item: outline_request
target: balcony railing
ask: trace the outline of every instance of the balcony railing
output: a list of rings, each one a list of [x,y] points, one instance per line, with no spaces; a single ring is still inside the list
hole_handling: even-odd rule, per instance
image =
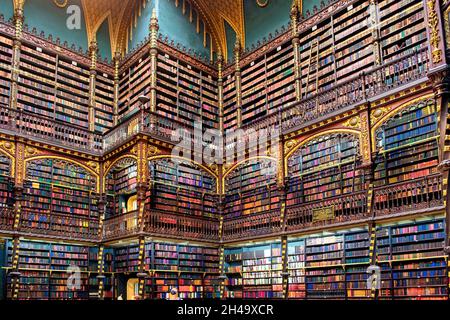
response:
[[[374,191],[374,212],[377,217],[427,209],[443,206],[442,181],[442,177],[440,174],[422,178],[375,188]]]
[[[39,115],[23,110],[14,110],[3,104],[0,104],[0,128],[26,137],[31,137],[49,141],[65,147],[70,147],[91,152],[98,153],[102,152],[102,142],[103,138],[101,134],[94,133],[74,125]]]
[[[363,191],[348,195],[302,204],[287,209],[286,224],[287,231],[297,230],[334,224],[363,219],[368,217],[367,202],[367,191]]]
[[[135,234],[139,232],[138,217],[138,211],[134,211],[128,213],[108,218],[104,221],[103,232],[103,238],[108,239],[122,237]]]
[[[282,123],[282,129],[283,133],[287,133],[298,127],[321,120],[333,114],[337,114],[356,105],[358,105],[389,91],[425,78],[428,70],[428,51],[426,48],[391,61],[381,66],[373,68],[367,71],[325,90],[320,90],[316,93],[308,95],[299,102],[293,104],[285,108],[282,112],[274,113],[258,119],[251,123],[244,125],[242,129],[258,129],[274,127]]]
[[[163,117],[156,113],[150,112],[146,112],[143,114],[139,112],[118,126],[104,134],[103,148],[106,152],[111,150],[129,140],[137,134],[142,133],[150,134],[151,136],[167,142],[178,143],[179,139],[173,137],[173,133],[180,129],[185,131],[180,131],[183,135],[184,139],[195,139],[193,127],[176,120]]]
[[[44,235],[61,237],[66,239],[89,240],[99,240],[99,224],[98,219],[90,218],[84,218],[77,216],[73,216],[55,213],[34,213],[33,211],[23,210],[21,214],[21,217],[19,225],[19,231],[32,234]]]
[[[272,212],[254,215],[245,216],[224,221],[223,228],[223,240],[232,240],[274,234],[282,231],[281,219],[279,210],[277,210]]]
[[[1,207],[0,210],[0,230],[10,231],[13,230],[14,226],[14,218],[15,220],[14,208],[10,207]]]
[[[154,235],[167,236],[167,235],[198,240],[206,240],[219,241],[219,221],[215,219],[197,216],[188,216],[156,211],[152,209],[147,212],[145,224],[145,231]]]

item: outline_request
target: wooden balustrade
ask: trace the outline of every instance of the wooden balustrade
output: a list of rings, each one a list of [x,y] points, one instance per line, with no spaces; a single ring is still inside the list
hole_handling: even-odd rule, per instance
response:
[[[13,230],[14,226],[14,221],[15,217],[14,208],[10,207],[0,207],[0,230],[10,231]]]
[[[126,236],[135,234],[139,232],[138,217],[138,211],[133,211],[128,213],[115,216],[108,218],[104,221],[103,230],[103,236],[105,239],[109,239],[113,238]]]
[[[425,209],[435,208],[443,205],[442,182],[442,176],[438,174],[408,181],[375,188],[374,191],[374,212],[377,217],[413,211]]]
[[[302,229],[329,225],[368,218],[367,201],[367,191],[364,191],[355,193],[303,204],[287,208],[286,225],[286,229],[289,231],[301,230]]]
[[[50,141],[61,146],[75,148],[78,150],[84,150],[93,153],[100,153],[102,150],[102,142],[103,138],[101,134],[94,133],[80,127],[44,116],[39,115],[23,110],[11,110],[7,105],[0,104],[0,128],[12,132],[12,134],[18,134],[27,137],[31,137]]]
[[[282,231],[281,219],[279,209],[271,212],[253,215],[239,217],[224,221],[223,228],[223,240],[235,240],[252,237],[274,234]]]
[[[206,240],[219,241],[219,221],[215,219],[198,216],[193,216],[173,214],[164,212],[160,212],[149,208],[146,213],[145,232],[156,235],[167,236],[167,235],[200,240]]]
[[[320,90],[316,93],[310,95],[298,102],[285,107],[281,116],[282,129],[285,134],[297,127],[311,123],[337,113],[349,107],[363,103],[369,99],[374,98],[387,92],[426,77],[426,73],[428,70],[428,51],[426,48],[421,50],[388,62],[381,66],[372,68],[361,74],[345,81],[325,90]],[[272,113],[242,127],[242,129],[258,129],[274,127],[280,123],[280,115],[277,113]]]
[[[19,226],[19,232],[29,233],[35,235],[44,235],[61,237],[66,239],[87,240],[99,240],[98,237],[99,223],[98,219],[54,213],[44,213],[42,212],[36,213],[30,210],[22,210]]]

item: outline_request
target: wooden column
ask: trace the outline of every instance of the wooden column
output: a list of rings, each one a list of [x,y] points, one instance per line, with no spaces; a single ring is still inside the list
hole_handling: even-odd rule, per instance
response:
[[[98,296],[100,300],[104,300],[104,282],[105,278],[104,273],[104,247],[105,246],[101,245],[98,248],[98,273],[97,277],[98,283]]]
[[[295,81],[296,101],[301,101],[301,71],[300,54],[299,47],[300,39],[298,29],[299,10],[297,0],[294,0],[292,5],[290,14],[292,31],[292,41],[294,53],[294,67]]]
[[[15,159],[16,159],[15,164],[14,199],[14,210],[15,214],[14,225],[14,230],[17,230],[19,228],[23,203],[23,193],[24,187],[23,187],[25,171],[24,156],[25,158],[25,146],[23,142],[16,142]]]
[[[18,236],[15,236],[12,241],[13,244],[12,257],[11,269],[9,273],[8,273],[11,278],[11,299],[16,301],[19,297],[20,282],[20,278],[21,274],[19,270],[19,262],[20,244],[20,240]]]
[[[23,9],[24,1],[17,1],[14,16],[15,33],[13,41],[12,56],[11,84],[10,93],[10,109],[17,109],[18,83],[19,78],[20,62],[20,53],[22,44],[21,43],[23,31],[24,15]]]
[[[150,112],[156,112],[156,108],[157,104],[156,105],[157,81],[157,64],[158,48],[157,50],[158,44],[158,33],[159,27],[158,20],[156,12],[156,9],[153,9],[152,15],[150,23],[150,49],[151,67],[150,90]]]
[[[235,79],[236,101],[236,110],[237,124],[237,128],[241,128],[242,124],[242,102],[241,79],[241,75],[240,62],[241,52],[242,50],[240,41],[239,36],[237,36],[235,45],[234,49],[235,67]]]
[[[119,104],[119,87],[120,77],[119,70],[121,58],[121,54],[120,52],[116,52],[113,59],[114,69],[114,91],[113,112],[113,126],[117,126],[118,122]]]
[[[225,283],[227,279],[227,277],[225,273],[224,263],[225,255],[224,250],[225,250],[223,245],[221,245],[219,249],[219,253],[220,257],[219,263],[220,277],[219,275],[220,287],[220,299],[225,299],[224,292],[225,294]]]
[[[138,255],[139,263],[139,271],[137,275],[137,276],[139,280],[139,287],[138,291],[139,299],[144,299],[145,279],[149,276],[145,271],[145,237],[141,236],[139,238],[139,257]]]
[[[217,59],[218,77],[218,98],[219,120],[219,129],[221,134],[223,135],[224,133],[224,109],[223,80],[223,62],[224,62],[222,54],[219,51]]]
[[[372,32],[372,42],[375,65],[382,65],[382,56],[380,42],[380,31],[379,29],[380,21],[378,13],[378,0],[371,0],[369,7],[369,27]]]
[[[289,282],[288,261],[288,241],[287,236],[282,236],[281,242],[282,262],[282,271],[281,275],[283,279],[283,298],[288,300],[289,296]]]
[[[89,131],[94,132],[95,130],[95,116],[96,94],[96,88],[97,66],[97,60],[98,46],[96,40],[94,40],[90,43],[89,50],[89,55],[91,63],[90,66],[90,70],[89,93],[89,107],[88,111]]]

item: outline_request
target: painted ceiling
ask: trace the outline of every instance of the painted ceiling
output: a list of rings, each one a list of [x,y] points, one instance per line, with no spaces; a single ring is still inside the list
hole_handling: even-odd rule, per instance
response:
[[[301,7],[311,7],[310,2],[320,6],[320,0],[172,0],[176,6],[183,7],[187,5],[195,11],[195,15],[203,23],[205,31],[211,39],[212,51],[226,53],[227,49],[227,25],[232,28],[244,47],[251,42],[247,38],[249,25],[253,17],[246,12],[251,4],[257,10],[267,7],[270,11],[281,2],[290,8],[293,1]],[[125,52],[132,28],[136,26],[141,13],[150,2],[169,0],[80,0],[82,4],[88,40],[89,42],[95,39],[98,30],[106,20],[108,24],[111,47],[111,52]],[[68,0],[51,0],[57,7],[64,8],[68,5]],[[15,6],[22,2],[34,0],[13,0]],[[288,11],[285,16],[289,17]]]

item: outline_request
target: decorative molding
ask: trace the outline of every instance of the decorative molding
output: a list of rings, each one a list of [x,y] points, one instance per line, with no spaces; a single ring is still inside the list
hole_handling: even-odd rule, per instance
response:
[[[346,121],[343,125],[344,127],[353,128],[361,128],[361,120],[360,116],[356,116]]]
[[[439,19],[438,14],[436,10],[436,0],[427,0],[428,14],[428,21],[430,37],[429,41],[431,49],[432,58],[433,64],[438,64],[442,62],[441,38],[439,33]]]

